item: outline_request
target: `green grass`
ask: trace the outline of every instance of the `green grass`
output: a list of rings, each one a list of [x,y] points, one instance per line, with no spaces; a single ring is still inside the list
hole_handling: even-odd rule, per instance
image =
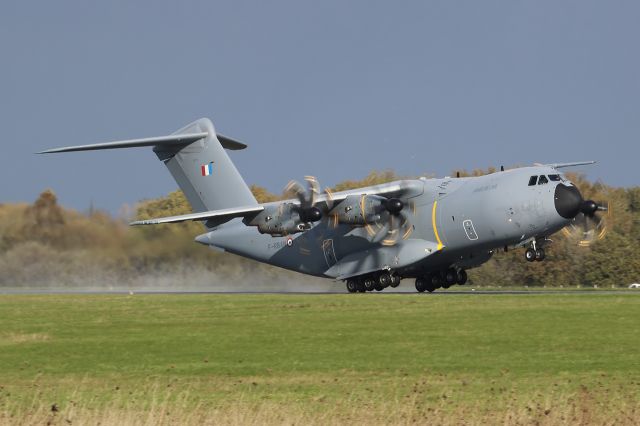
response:
[[[634,294],[470,295],[445,296],[364,294],[356,295],[105,295],[0,296],[0,420],[59,419],[98,413],[102,423],[122,423],[124,418],[111,418],[114,412],[134,414],[132,418],[156,410],[149,423],[162,423],[167,420],[157,414],[166,411],[181,423],[195,412],[194,424],[213,419],[223,423],[339,422],[400,423],[427,417],[445,422],[490,422],[496,419],[563,422],[616,419],[620,423],[640,421],[640,297]],[[53,402],[60,406],[60,413],[47,413]],[[254,417],[237,417],[245,409]]]

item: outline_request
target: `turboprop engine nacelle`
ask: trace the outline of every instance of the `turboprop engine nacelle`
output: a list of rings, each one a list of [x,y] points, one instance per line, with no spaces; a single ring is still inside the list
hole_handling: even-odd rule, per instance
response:
[[[338,204],[331,210],[330,214],[339,224],[347,224],[355,226],[362,226],[376,221],[380,219],[380,213],[384,208],[384,204],[389,201],[384,197],[373,195],[351,195]]]
[[[300,208],[296,205],[292,203],[284,203],[284,204],[273,206],[269,206],[263,211],[246,224],[256,226],[261,234],[269,234],[273,236],[282,236],[302,232],[310,228],[309,223],[302,220],[304,217],[304,213],[301,218]]]

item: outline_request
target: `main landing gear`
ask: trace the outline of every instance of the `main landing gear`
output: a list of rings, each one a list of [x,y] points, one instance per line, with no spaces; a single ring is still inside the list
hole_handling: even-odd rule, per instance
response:
[[[388,287],[395,288],[399,286],[401,279],[399,275],[386,271],[355,277],[346,280],[346,288],[349,293],[354,293],[358,292],[363,293],[367,291],[381,291]]]
[[[467,282],[467,275],[466,271],[462,269],[448,268],[449,269],[425,275],[424,277],[418,277],[415,282],[415,287],[418,292],[423,292],[425,291],[432,292],[439,288],[443,288],[447,289],[454,284],[463,285]]]
[[[543,261],[546,256],[545,250],[541,246],[536,246],[535,240],[531,242],[531,247],[527,248],[525,252],[525,257],[526,261],[530,262],[539,261]]]

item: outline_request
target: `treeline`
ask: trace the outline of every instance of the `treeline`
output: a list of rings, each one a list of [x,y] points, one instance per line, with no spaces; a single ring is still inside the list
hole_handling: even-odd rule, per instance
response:
[[[263,282],[292,279],[292,275],[275,268],[235,256],[210,250],[193,242],[193,238],[204,231],[202,225],[194,222],[133,228],[128,226],[126,218],[116,218],[98,210],[82,213],[61,207],[52,191],[47,189],[33,204],[0,204],[0,286],[40,287],[44,286],[95,287],[131,285],[155,285],[162,283],[172,287],[180,287],[195,279],[203,289],[212,284],[214,276],[218,281],[253,280],[257,277]],[[498,250],[490,262],[469,273],[471,285],[480,286],[620,286],[640,280],[640,187],[616,188],[600,183],[591,183],[578,174],[571,177],[586,198],[610,202],[610,213],[606,218],[606,237],[586,247],[579,247],[581,231],[556,234],[547,250],[547,259],[543,262],[526,263],[521,250],[505,252]],[[139,202],[135,214],[137,219],[176,215],[190,212],[190,206],[180,191],[175,191],[165,197]],[[400,179],[393,171],[371,172],[365,179],[342,182],[331,189],[338,191]],[[251,190],[260,202],[272,201],[283,197],[254,185]],[[494,170],[454,171],[453,175],[467,176],[495,172]],[[300,274],[295,280],[305,280]]]
[[[267,278],[276,277],[277,271],[273,268],[230,255],[223,254],[194,243],[193,238],[204,231],[202,225],[194,223],[131,228],[128,224],[128,218],[115,218],[101,211],[82,213],[61,207],[52,191],[46,189],[32,205],[20,204],[0,204],[0,287],[61,287],[107,289],[114,287],[208,288],[211,284],[229,279],[248,280],[254,275]],[[158,216],[170,211],[186,211],[190,208],[179,191],[157,200],[141,202],[137,208],[137,217]]]

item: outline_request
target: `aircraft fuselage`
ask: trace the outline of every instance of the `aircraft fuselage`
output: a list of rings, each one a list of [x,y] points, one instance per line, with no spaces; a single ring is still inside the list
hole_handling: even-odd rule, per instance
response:
[[[566,226],[570,220],[561,216],[556,209],[556,186],[570,184],[554,169],[545,165],[510,170],[477,177],[429,179],[422,178],[412,182],[423,189],[408,199],[407,209],[413,229],[409,239],[419,239],[434,242],[437,253],[411,265],[405,266],[395,272],[405,277],[420,276],[430,271],[453,266],[468,269],[486,262],[496,248],[523,245],[535,239],[541,240]],[[256,228],[244,226],[240,220],[236,219],[209,232],[207,243],[229,252],[281,267],[316,276],[327,276],[326,271],[342,259],[354,253],[368,251],[374,257],[376,248],[366,227],[355,227],[343,224],[333,227],[329,219],[325,218],[303,233],[278,237],[259,233]],[[542,184],[529,185],[532,176],[544,176]]]

